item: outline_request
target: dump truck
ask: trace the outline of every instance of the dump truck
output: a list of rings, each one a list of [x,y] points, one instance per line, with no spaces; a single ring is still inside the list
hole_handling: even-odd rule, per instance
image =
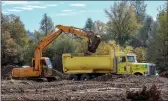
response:
[[[70,53],[64,54],[62,56],[63,71],[64,73],[69,75],[69,79],[72,80],[88,80],[108,73],[120,75],[125,74],[145,75],[155,75],[156,70],[155,64],[149,63],[138,63],[136,58],[136,54],[132,53],[119,52],[115,52],[115,47],[113,52],[112,50],[109,55],[100,55],[84,56],[80,55],[76,56],[74,56],[71,54]],[[112,47],[111,50],[113,49]]]
[[[54,28],[39,42],[35,48],[34,54],[34,58],[32,58],[32,65],[30,66],[23,66],[20,68],[16,67],[12,69],[12,78],[15,79],[23,79],[21,78],[41,80],[46,79],[49,81],[55,80],[56,79],[54,75],[53,74],[53,69],[52,64],[49,58],[47,57],[43,57],[42,54],[43,51],[45,47],[46,47],[56,39],[57,39],[58,36],[63,33],[66,34],[70,34],[78,36],[78,37],[83,36],[83,37],[88,39],[88,52],[87,50],[86,55],[90,54],[91,53],[95,53],[97,48],[99,44],[101,39],[99,35],[95,35],[93,32],[84,30],[85,29],[78,28],[71,26],[56,25],[55,28]]]

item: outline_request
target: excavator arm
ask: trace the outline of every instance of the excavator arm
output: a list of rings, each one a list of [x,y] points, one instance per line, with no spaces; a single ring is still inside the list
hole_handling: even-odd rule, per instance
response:
[[[94,53],[100,42],[100,36],[96,35],[95,35],[91,32],[87,32],[82,30],[82,29],[70,26],[66,26],[58,25],[55,27],[58,28],[58,31],[55,32],[55,29],[52,29],[39,43],[35,49],[35,54],[34,52],[35,58],[35,65],[34,70],[36,71],[40,71],[40,72],[42,71],[40,61],[41,56],[42,58],[42,53],[43,49],[47,46],[53,41],[63,32],[66,34],[72,33],[73,34],[79,36],[83,36],[87,38],[88,38],[89,42],[88,40],[89,44],[88,47],[89,49],[87,50],[93,53]],[[96,39],[96,41],[97,42],[93,43],[95,41],[90,39]]]

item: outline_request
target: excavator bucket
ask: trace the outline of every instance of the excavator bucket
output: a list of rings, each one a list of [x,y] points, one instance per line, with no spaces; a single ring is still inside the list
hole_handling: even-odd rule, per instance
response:
[[[101,41],[101,37],[98,35],[92,35],[89,40],[88,43],[88,51],[92,53],[95,53],[97,48],[98,48],[99,45]]]

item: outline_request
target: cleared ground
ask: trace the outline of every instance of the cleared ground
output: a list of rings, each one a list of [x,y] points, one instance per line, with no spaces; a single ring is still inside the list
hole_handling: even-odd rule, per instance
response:
[[[4,100],[63,100],[61,101],[70,100],[74,100],[72,101],[80,100],[84,101],[89,100],[129,100],[127,99],[126,98],[126,91],[135,90],[141,90],[143,86],[147,86],[147,88],[151,87],[154,83],[160,91],[161,89],[161,96],[163,100],[168,100],[168,80],[167,78],[152,76],[148,77],[142,76],[120,76],[104,75],[106,76],[99,77],[93,80],[87,81],[75,81],[63,80],[51,82],[39,82],[23,80],[2,80],[1,85],[1,99]]]

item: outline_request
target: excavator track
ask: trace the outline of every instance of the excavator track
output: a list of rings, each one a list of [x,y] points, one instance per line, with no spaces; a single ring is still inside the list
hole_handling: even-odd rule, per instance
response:
[[[58,77],[52,76],[48,76],[50,77],[45,77],[33,78],[29,78],[29,80],[33,80],[39,82],[51,82],[56,81],[61,79]]]
[[[32,80],[38,82],[50,82],[60,80],[60,78],[59,77],[51,76],[49,77],[39,77],[25,78],[13,78],[11,79],[18,80]]]

